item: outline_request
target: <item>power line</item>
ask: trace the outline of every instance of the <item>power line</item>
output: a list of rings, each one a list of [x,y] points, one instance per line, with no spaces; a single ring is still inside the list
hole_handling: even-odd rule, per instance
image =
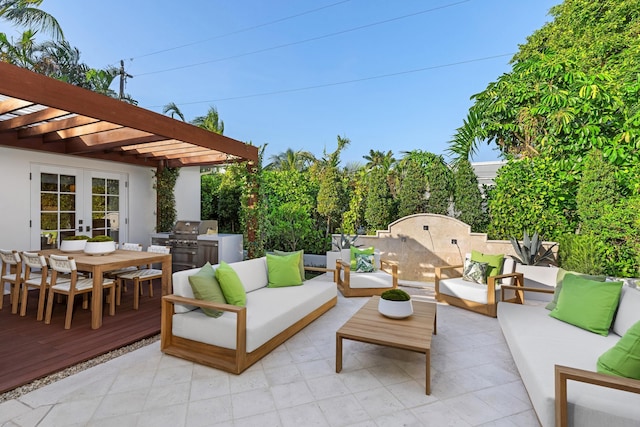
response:
[[[179,49],[191,46],[213,40],[222,38],[268,26],[310,14],[342,4],[349,2],[350,0],[343,0],[337,2],[288,16],[264,23],[244,28],[227,33],[196,41],[181,45],[156,51],[130,58],[132,60],[146,57]]]
[[[243,99],[274,95],[323,88],[348,84],[385,78],[415,73],[432,70],[450,67],[500,58],[514,55],[516,53],[506,53],[450,63],[425,67],[409,70],[349,80],[308,86],[298,88],[286,89],[268,92],[209,100],[203,101],[197,101],[177,103],[177,105],[191,105]],[[162,107],[156,105],[148,108],[157,108]]]
[[[431,12],[455,6],[472,1],[470,0],[462,0],[457,2],[452,3],[408,14],[347,29],[323,35],[302,40],[265,48],[221,58],[175,67],[154,71],[143,73],[137,73],[137,77],[179,70],[228,60],[279,49],[286,47],[294,46],[335,36],[364,29],[383,24],[404,19]]]

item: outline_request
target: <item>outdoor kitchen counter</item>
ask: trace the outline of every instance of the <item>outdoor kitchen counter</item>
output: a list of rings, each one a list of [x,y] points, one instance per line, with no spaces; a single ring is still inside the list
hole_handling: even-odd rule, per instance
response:
[[[199,234],[196,240],[204,242],[211,242],[218,241],[217,259],[215,265],[221,261],[228,263],[239,262],[244,259],[243,248],[243,234],[235,234],[216,233],[212,234]]]

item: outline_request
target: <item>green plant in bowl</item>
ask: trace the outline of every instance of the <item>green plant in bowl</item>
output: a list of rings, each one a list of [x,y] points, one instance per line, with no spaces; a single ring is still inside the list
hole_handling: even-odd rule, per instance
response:
[[[381,294],[381,298],[386,300],[393,301],[408,301],[411,299],[409,294],[406,292],[400,289],[391,289],[386,291],[385,291]]]
[[[88,242],[112,242],[113,240],[113,238],[109,236],[105,235],[99,235],[88,239]]]
[[[90,238],[89,236],[83,235],[70,235],[72,236],[67,236],[62,239],[65,241],[70,241],[85,240],[89,240]]]

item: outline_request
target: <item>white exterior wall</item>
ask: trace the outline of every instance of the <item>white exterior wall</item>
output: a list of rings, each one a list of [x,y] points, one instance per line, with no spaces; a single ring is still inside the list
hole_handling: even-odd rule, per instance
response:
[[[46,165],[127,174],[129,182],[128,201],[128,241],[139,242],[146,246],[150,244],[150,235],[155,232],[156,218],[155,214],[156,202],[156,195],[153,185],[153,167],[135,166],[123,163],[105,161],[26,150],[14,149],[0,146],[0,231],[0,248],[22,250],[30,250],[30,233],[29,222],[31,218],[30,185],[29,174],[33,163]],[[178,218],[200,219],[200,186],[199,167],[182,168],[176,187],[176,205]],[[121,227],[127,226],[121,223]]]
[[[179,177],[175,187],[175,197],[177,209],[177,220],[201,220],[200,181],[200,167],[183,167],[180,171]]]

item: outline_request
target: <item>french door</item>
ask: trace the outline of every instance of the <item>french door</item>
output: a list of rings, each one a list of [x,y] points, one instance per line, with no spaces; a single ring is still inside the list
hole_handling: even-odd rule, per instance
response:
[[[109,235],[116,241],[127,241],[127,174],[121,174],[75,168],[32,164],[31,169],[31,237],[30,248],[35,249],[58,248],[61,240],[68,236],[77,235],[85,235],[91,237],[99,235]]]

